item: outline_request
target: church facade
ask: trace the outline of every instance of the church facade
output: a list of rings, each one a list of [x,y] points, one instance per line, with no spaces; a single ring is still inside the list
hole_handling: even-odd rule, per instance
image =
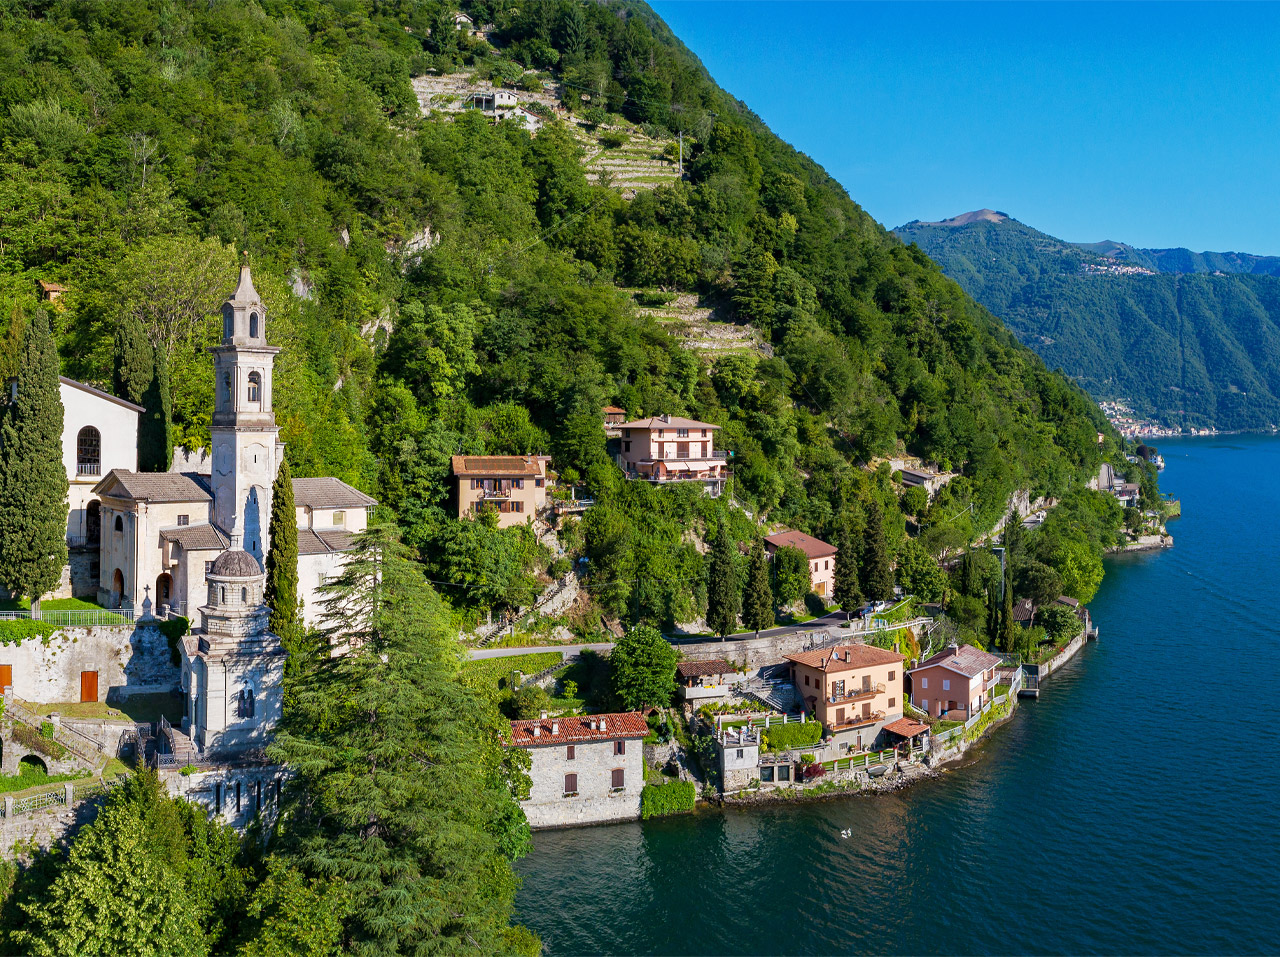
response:
[[[208,596],[208,577],[218,556],[233,546],[244,551],[263,567],[270,545],[268,538],[273,484],[284,454],[272,403],[274,359],[279,350],[266,342],[266,311],[253,285],[249,265],[243,265],[236,290],[222,307],[222,341],[212,349],[216,390],[207,470],[146,473],[115,467],[93,487],[99,542],[97,602],[109,608],[136,608],[149,596],[158,615],[173,612],[194,619]],[[306,624],[315,624],[320,617],[319,589],[339,571],[355,535],[366,528],[375,500],[335,478],[294,479],[295,508],[299,531],[299,592]]]

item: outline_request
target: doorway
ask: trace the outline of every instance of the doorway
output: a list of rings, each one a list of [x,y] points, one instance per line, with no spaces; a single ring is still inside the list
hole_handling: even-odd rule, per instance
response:
[[[81,671],[81,702],[98,702],[98,671]]]

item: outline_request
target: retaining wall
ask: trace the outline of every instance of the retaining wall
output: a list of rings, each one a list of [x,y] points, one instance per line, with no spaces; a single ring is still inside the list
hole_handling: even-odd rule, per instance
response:
[[[97,672],[98,700],[111,702],[133,694],[171,691],[179,682],[179,669],[172,662],[167,639],[154,624],[122,625],[63,628],[47,639],[31,638],[16,644],[0,645],[0,664],[12,665],[12,684],[15,695],[22,700],[43,703],[80,701],[82,672]]]

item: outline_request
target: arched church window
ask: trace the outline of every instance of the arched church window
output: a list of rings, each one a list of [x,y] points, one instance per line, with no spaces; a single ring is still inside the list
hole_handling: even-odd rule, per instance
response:
[[[257,338],[258,336],[259,318],[256,312],[250,314],[249,331],[249,338]]]
[[[223,391],[225,400],[229,401],[232,394],[232,383],[231,374],[228,372],[223,375]]]
[[[225,604],[227,600],[226,593],[226,589],[224,585],[220,589],[220,604]]]
[[[122,516],[118,515],[115,518],[114,526],[114,530],[118,532],[123,532],[124,528]]]
[[[223,319],[223,339],[232,339],[234,332],[234,312],[233,307],[229,304],[224,304],[222,311]]]
[[[241,600],[242,604],[247,603],[248,597],[248,592],[247,587],[242,587]]]
[[[99,430],[92,426],[86,426],[79,431],[77,438],[77,476],[95,476],[101,474],[101,438]]]
[[[248,377],[248,400],[252,402],[256,402],[261,400],[261,375],[257,372],[251,372]]]
[[[256,705],[254,693],[252,687],[245,686],[236,696],[236,716],[240,718],[253,718],[255,715]]]

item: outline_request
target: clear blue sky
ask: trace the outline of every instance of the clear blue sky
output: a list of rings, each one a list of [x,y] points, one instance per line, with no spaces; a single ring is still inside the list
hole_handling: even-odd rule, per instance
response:
[[[1280,255],[1280,4],[936,4],[675,2],[652,0],[652,5],[727,91],[745,102],[780,136],[824,165],[878,221],[891,228],[914,219],[935,220],[982,207],[996,208],[1050,234],[1074,241],[1118,240],[1145,247],[1173,247]]]

